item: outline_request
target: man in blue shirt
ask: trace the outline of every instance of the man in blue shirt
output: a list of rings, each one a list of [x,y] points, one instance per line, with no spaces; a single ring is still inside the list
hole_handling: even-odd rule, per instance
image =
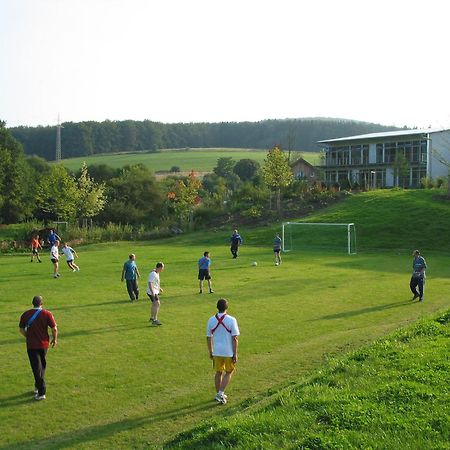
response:
[[[277,232],[274,238],[274,247],[273,249],[275,257],[275,265],[277,266],[281,264],[282,263],[281,256],[281,250],[282,240],[278,233]]]
[[[425,270],[427,267],[425,259],[421,256],[419,250],[415,250],[413,253],[413,264],[412,262],[413,271],[410,282],[410,288],[413,295],[413,300],[419,297],[419,301],[423,301],[424,299]],[[418,293],[416,287],[420,288]]]
[[[207,280],[210,293],[213,293],[211,281],[210,267],[211,263],[209,252],[205,251],[203,257],[198,260],[199,274],[198,272],[199,286],[199,291],[200,295],[203,291],[202,289],[203,285],[203,280]]]
[[[51,229],[47,240],[50,245],[50,246],[54,246],[57,240],[61,242],[61,239],[55,231],[54,229]]]
[[[140,274],[137,266],[135,262],[136,258],[134,254],[129,254],[129,260],[124,263],[122,273],[121,281],[126,280],[127,289],[131,302],[138,300],[139,294],[139,289],[137,281],[137,278],[140,278]]]
[[[239,247],[243,242],[243,241],[237,229],[235,229],[231,237],[230,238],[231,245],[230,250],[233,256],[233,258],[237,258],[238,256],[238,251]]]

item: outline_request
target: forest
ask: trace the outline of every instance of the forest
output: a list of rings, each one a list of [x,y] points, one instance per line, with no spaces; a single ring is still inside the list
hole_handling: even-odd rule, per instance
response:
[[[66,122],[62,124],[63,158],[118,152],[155,151],[170,148],[210,148],[214,147],[229,148],[269,149],[278,146],[286,150],[317,151],[317,141],[345,136],[394,130],[398,128],[357,121],[329,118],[305,118],[301,119],[267,120],[256,122],[190,123],[178,123],[170,124],[155,122],[149,120],[139,121],[132,120],[95,122],[89,121],[76,123]],[[56,126],[21,127],[8,128],[14,138],[22,144],[25,154],[39,156],[49,161],[55,159]]]

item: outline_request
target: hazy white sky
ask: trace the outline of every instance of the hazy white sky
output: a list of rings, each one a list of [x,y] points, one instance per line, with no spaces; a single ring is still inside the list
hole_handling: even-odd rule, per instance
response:
[[[186,122],[253,121],[273,118],[338,117],[402,126],[437,127],[450,126],[449,2],[444,0],[147,0],[0,0],[0,119],[10,125],[55,125],[59,111],[62,121],[146,119],[163,122]]]

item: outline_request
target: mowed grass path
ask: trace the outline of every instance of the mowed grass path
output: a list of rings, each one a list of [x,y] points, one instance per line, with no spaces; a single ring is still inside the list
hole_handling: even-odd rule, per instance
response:
[[[196,172],[212,172],[213,168],[217,165],[217,160],[222,157],[230,157],[236,162],[242,159],[250,159],[255,160],[262,164],[267,155],[267,150],[232,149],[222,148],[212,148],[208,149],[166,150],[151,153],[143,152],[106,154],[66,159],[62,160],[64,166],[73,171],[77,171],[85,161],[87,165],[98,164],[105,164],[114,168],[120,168],[128,165],[139,164],[143,164],[149,168],[153,172],[164,170],[168,171],[174,166],[179,167],[182,172],[188,172],[192,170]],[[319,164],[319,152],[301,152],[302,156],[312,164]]]
[[[178,433],[208,418],[228,415],[238,410],[247,400],[262,397],[303,377],[322,365],[329,355],[355,349],[397,328],[449,306],[450,268],[446,256],[426,254],[429,268],[426,303],[410,303],[409,285],[410,256],[381,253],[355,255],[293,252],[285,255],[283,266],[273,266],[271,247],[243,246],[238,260],[231,259],[225,237],[204,234],[147,243],[111,243],[78,248],[80,272],[72,273],[63,266],[61,279],[51,279],[51,265],[46,254],[42,264],[30,263],[27,256],[0,257],[0,313],[3,324],[0,332],[1,366],[0,418],[2,425],[0,449],[65,448],[159,448]],[[238,371],[228,390],[229,402],[225,407],[214,403],[213,374],[205,345],[205,325],[221,295],[230,300],[230,313],[238,318],[241,331]],[[24,344],[17,327],[20,314],[30,306],[31,298],[39,293],[44,296],[46,307],[54,313],[59,326],[59,346],[48,354],[48,399],[37,403],[32,400],[33,382]],[[158,259],[167,263],[161,278],[164,292],[160,316],[163,326],[154,329],[148,325],[149,305],[144,294],[147,275]],[[141,301],[131,305],[120,279],[122,265],[130,251],[136,252],[141,275]],[[212,252],[214,294],[197,294],[196,262],[206,248]],[[244,230],[240,230],[249,242],[252,237]],[[257,267],[250,266],[253,260],[259,261]]]

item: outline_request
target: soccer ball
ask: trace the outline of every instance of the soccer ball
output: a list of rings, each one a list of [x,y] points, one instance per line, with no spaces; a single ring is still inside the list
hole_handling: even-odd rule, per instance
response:
[[[277,262],[276,261],[275,266],[278,266],[280,264]]]
[[[252,264],[252,266],[257,266],[257,262],[255,260]]]

